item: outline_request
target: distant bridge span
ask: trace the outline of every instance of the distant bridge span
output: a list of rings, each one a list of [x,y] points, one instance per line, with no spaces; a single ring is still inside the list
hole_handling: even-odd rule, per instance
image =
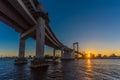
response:
[[[44,10],[44,8],[42,4],[37,0],[0,0],[0,20],[7,24],[18,32],[20,33],[20,40],[19,53],[19,57],[24,57],[25,53],[25,40],[28,38],[32,38],[36,40],[36,57],[41,58],[44,56],[44,44],[45,44],[55,49],[57,49],[62,50],[62,54],[70,52],[73,52],[74,50],[66,46],[59,41],[55,35],[50,27],[49,23],[50,21],[48,15]]]

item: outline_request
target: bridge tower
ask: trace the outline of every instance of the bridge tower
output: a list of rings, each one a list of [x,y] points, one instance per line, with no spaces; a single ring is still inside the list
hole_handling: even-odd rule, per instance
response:
[[[78,54],[79,50],[79,44],[80,43],[77,42],[73,43],[73,50],[77,52]]]

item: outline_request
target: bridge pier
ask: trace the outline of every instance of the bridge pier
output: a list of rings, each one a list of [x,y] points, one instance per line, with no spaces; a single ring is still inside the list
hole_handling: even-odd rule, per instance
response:
[[[64,58],[64,51],[62,47],[61,52],[61,58]]]
[[[44,58],[44,52],[45,38],[45,21],[41,16],[38,20],[38,22],[36,30],[36,56],[33,60],[32,62],[31,60],[31,68],[45,67],[49,66],[48,65]]]
[[[27,63],[27,59],[25,57],[25,39],[24,39],[20,37],[19,47],[19,51],[18,58],[15,59],[15,64],[26,64]]]
[[[56,49],[54,47],[53,52],[53,61],[55,61],[56,57],[55,53],[56,55]]]
[[[19,50],[19,57],[24,57],[25,55],[25,39],[20,38],[22,39],[20,39]]]
[[[74,56],[75,52],[73,51],[64,51],[64,53],[62,53],[62,59],[60,60],[74,60],[75,58],[75,54]]]
[[[57,49],[53,48],[53,64],[58,64],[58,61],[56,61],[56,50]]]
[[[44,58],[44,52],[45,38],[45,20],[44,19],[40,17],[38,21],[38,25],[36,31],[36,57],[39,58]]]

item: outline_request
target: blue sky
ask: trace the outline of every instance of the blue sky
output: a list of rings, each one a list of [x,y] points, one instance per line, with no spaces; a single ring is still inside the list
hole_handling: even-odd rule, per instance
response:
[[[61,42],[71,47],[72,47],[72,43],[78,41],[80,45],[80,50],[84,50],[90,52],[106,54],[115,53],[119,54],[120,50],[120,35],[119,37],[120,31],[120,1],[118,0],[40,0],[45,6],[45,8],[49,15],[50,19],[50,24],[52,29]],[[13,29],[6,25],[1,22],[0,23],[0,54],[14,54],[18,53],[19,39],[19,35],[16,31],[15,33],[14,29]],[[26,50],[28,54],[35,52],[35,41],[30,39],[26,41],[28,42],[27,43]],[[48,50],[48,48],[51,54],[51,48],[47,47],[46,50]]]

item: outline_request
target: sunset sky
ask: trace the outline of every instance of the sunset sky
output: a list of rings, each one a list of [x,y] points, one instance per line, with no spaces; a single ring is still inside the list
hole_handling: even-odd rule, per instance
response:
[[[111,55],[109,54],[115,53],[118,55],[120,55],[120,0],[40,0],[45,6],[45,8],[49,15],[50,19],[50,24],[53,31],[56,35],[59,40],[70,47],[72,47],[72,43],[77,41],[78,42],[79,42],[80,47],[80,51],[85,51],[89,53],[102,54]],[[15,32],[14,29],[13,29],[7,25],[1,22],[0,23],[0,56],[18,55],[19,43],[19,33]],[[28,39],[26,42],[26,51],[27,55],[29,55],[35,53],[35,41],[31,39]],[[52,53],[52,48],[48,47],[45,47],[45,53]]]

